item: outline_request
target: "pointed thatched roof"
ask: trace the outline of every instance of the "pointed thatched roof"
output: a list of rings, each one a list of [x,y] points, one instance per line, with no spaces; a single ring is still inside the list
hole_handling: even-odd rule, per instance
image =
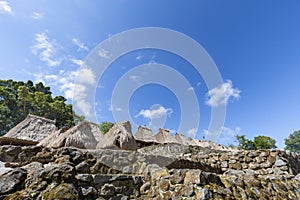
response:
[[[175,138],[180,144],[185,145],[190,145],[190,140],[184,136],[184,135],[180,133],[176,133],[175,136]]]
[[[102,138],[103,136],[102,130],[101,132],[99,125],[95,123],[91,122],[88,122],[89,126],[91,127],[91,131],[98,143]]]
[[[6,134],[3,136],[6,137],[15,138],[24,140],[28,140],[32,141],[39,142],[45,138],[56,130],[55,121],[41,117],[29,114],[25,119],[13,128]]]
[[[125,121],[127,122],[122,122],[114,124],[112,128],[107,132],[97,145],[97,149],[115,149],[132,150],[136,150],[137,148],[137,144],[132,134],[131,129],[131,125],[129,121]]]
[[[158,134],[157,132],[156,138],[159,143],[174,143],[178,144],[179,143],[172,135],[169,130],[168,130],[161,128],[160,127]]]
[[[159,143],[156,138],[151,129],[147,127],[143,126],[139,126],[137,131],[135,135],[134,136],[135,140],[140,141],[147,143]]]
[[[38,144],[38,145],[43,146],[56,148],[63,147],[75,147],[83,149],[95,149],[96,146],[98,142],[97,141],[94,136],[92,132],[91,124],[88,122],[84,122],[80,124],[75,126],[64,132],[63,130],[59,130],[50,135]]]

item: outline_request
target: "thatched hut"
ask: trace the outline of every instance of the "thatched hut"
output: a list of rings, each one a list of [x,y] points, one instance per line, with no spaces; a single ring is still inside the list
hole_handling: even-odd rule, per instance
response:
[[[116,123],[110,129],[103,137],[97,145],[97,149],[113,149],[132,150],[136,150],[137,148],[137,144],[132,134],[131,127],[131,125],[129,121],[124,122]]]
[[[160,127],[158,134],[157,132],[156,138],[159,143],[172,143],[179,144],[179,143],[172,135],[169,130],[168,130],[161,128]]]
[[[103,136],[102,130],[101,132],[100,127],[98,124],[92,122],[88,122],[89,126],[91,127],[91,131],[98,143],[102,138]]]
[[[175,136],[175,138],[180,144],[185,145],[190,145],[190,140],[182,134],[180,133],[176,133]]]
[[[75,126],[64,132],[63,130],[59,130],[50,135],[39,143],[38,145],[43,146],[56,148],[65,147],[74,147],[84,149],[95,149],[98,142],[95,138],[92,132],[92,126],[90,122],[83,122],[80,124]]]
[[[156,138],[151,129],[147,127],[143,126],[139,126],[137,131],[134,137],[137,143],[138,147],[152,146],[153,145],[159,144],[159,143]]]
[[[23,140],[27,140],[37,142],[39,142],[51,134],[56,131],[55,121],[34,115],[29,114],[23,121],[18,124],[13,128],[6,134],[3,136],[9,138],[14,138]]]

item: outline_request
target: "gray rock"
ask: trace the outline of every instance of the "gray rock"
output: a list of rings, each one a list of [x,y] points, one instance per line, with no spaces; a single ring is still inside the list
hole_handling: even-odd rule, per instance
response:
[[[279,167],[287,165],[286,164],[286,162],[282,160],[279,156],[276,156],[276,160],[274,166]]]
[[[78,174],[76,177],[79,182],[80,185],[91,185],[93,182],[93,178],[91,174]]]
[[[90,187],[81,187],[81,192],[84,198],[84,199],[88,200],[86,199],[90,199],[92,200],[97,198],[98,194],[97,190],[93,187],[89,186]]]
[[[77,173],[90,173],[90,167],[86,161],[84,161],[82,162],[77,165],[76,166],[75,168]]]
[[[4,174],[1,176],[0,177],[0,195],[12,193],[18,190],[20,190],[24,188],[24,182],[27,176],[26,171],[26,170],[18,168]]]

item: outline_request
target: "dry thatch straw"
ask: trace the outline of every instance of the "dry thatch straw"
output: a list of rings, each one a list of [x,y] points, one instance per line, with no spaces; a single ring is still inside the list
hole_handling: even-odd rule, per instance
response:
[[[135,135],[134,136],[136,140],[145,142],[154,143],[159,143],[156,138],[151,129],[147,127],[143,126],[139,126],[137,131]]]
[[[6,134],[3,136],[7,137],[33,141],[38,142],[39,142],[45,138],[56,130],[55,121],[41,117],[29,114],[25,119],[13,128]]]
[[[132,134],[131,129],[131,125],[129,121],[125,121],[127,122],[122,122],[114,124],[112,128],[107,132],[97,145],[97,149],[115,149],[132,150],[136,150],[137,148],[137,144]]]
[[[162,128],[160,128],[158,134],[157,132],[156,138],[159,143],[174,143],[179,144],[179,142],[171,135],[170,131]]]
[[[91,126],[90,122],[84,122],[71,128],[65,132],[61,130],[59,130],[50,135],[38,144],[41,146],[44,146],[56,148],[63,147],[75,147],[83,149],[95,149],[97,142],[91,130]]]
[[[185,145],[190,145],[190,140],[184,136],[184,135],[180,133],[176,133],[175,136],[175,138],[180,144]]]
[[[19,139],[15,138],[5,137],[0,137],[0,145],[8,145],[23,146],[30,146],[38,144],[39,143],[34,141],[28,140]]]

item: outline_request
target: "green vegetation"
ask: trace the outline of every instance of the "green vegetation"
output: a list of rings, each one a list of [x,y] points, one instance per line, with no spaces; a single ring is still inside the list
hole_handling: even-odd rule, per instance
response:
[[[285,150],[287,150],[293,152],[300,153],[300,130],[296,131],[293,132],[293,133],[289,135],[289,137],[285,139]]]
[[[236,137],[238,144],[238,149],[250,150],[265,149],[272,149],[277,148],[275,144],[276,142],[275,140],[267,136],[259,136],[255,137],[253,141],[249,139],[246,138],[245,135],[236,135]]]
[[[0,131],[0,135],[3,135],[20,122],[25,119],[28,114],[32,114],[48,118],[56,121],[56,126],[59,128],[66,127],[70,127],[74,125],[73,118],[72,104],[66,104],[66,99],[62,96],[58,96],[53,98],[51,95],[50,87],[46,87],[41,82],[34,85],[30,80],[26,82],[9,80],[0,80],[0,125],[1,129]]]
[[[103,122],[99,125],[100,127],[101,132],[104,134],[106,134],[113,125],[113,123],[105,121]]]

